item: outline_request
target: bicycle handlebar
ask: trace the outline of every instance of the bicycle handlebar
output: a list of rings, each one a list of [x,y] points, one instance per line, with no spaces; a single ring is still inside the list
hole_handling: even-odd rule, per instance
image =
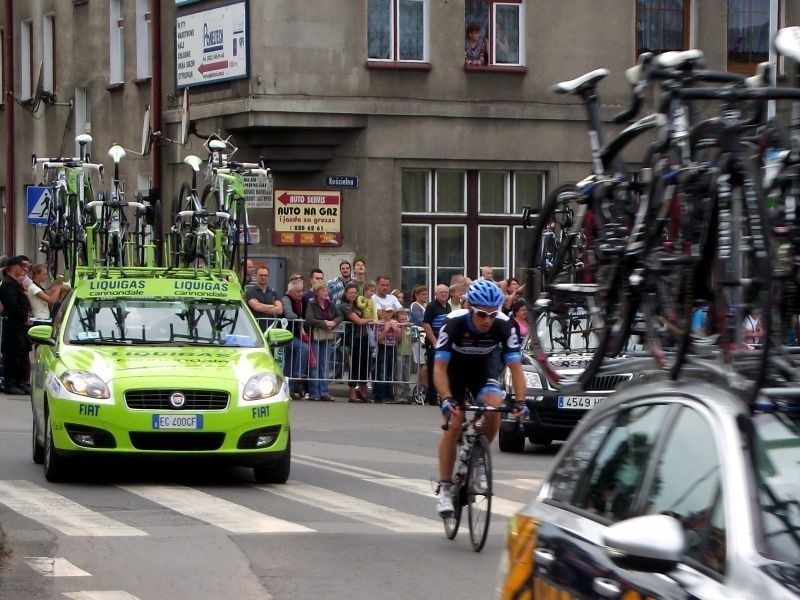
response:
[[[504,406],[498,407],[482,405],[466,405],[458,408],[466,412],[476,412],[476,418],[480,417],[483,413],[498,413],[505,414],[513,412],[518,409],[515,407]],[[445,423],[440,426],[445,431],[449,429],[452,419],[452,413]]]
[[[192,216],[209,216],[227,219],[231,218],[230,217],[230,213],[218,211],[216,212],[196,211],[192,210],[185,210],[177,213],[178,218],[182,218]]]
[[[123,207],[128,206],[144,211],[147,207],[142,203],[133,201],[129,202],[125,201],[101,200],[94,200],[86,204],[86,208],[94,208],[98,206],[106,206]]]

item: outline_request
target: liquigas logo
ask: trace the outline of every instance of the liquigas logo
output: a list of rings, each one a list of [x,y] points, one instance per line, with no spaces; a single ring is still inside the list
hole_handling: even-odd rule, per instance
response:
[[[184,281],[173,281],[173,294],[176,296],[191,296],[214,297],[224,297],[228,296],[229,284],[223,281],[197,281],[188,280]]]
[[[144,295],[144,290],[146,286],[145,280],[129,279],[131,280],[122,279],[118,280],[88,280],[88,297],[94,297],[117,296],[131,296]]]

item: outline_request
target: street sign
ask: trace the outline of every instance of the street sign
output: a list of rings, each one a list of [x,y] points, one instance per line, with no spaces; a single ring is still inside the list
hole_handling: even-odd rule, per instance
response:
[[[177,88],[189,87],[248,77],[248,51],[249,47],[246,0],[207,10],[201,10],[176,16],[176,59],[175,63]]]
[[[355,189],[359,187],[358,176],[340,175],[330,175],[326,177],[326,186],[334,188]]]
[[[47,224],[47,212],[49,204],[53,196],[53,188],[46,186],[28,186],[26,189],[26,195],[27,217],[28,223],[34,225]]]
[[[332,247],[341,246],[341,192],[328,190],[320,191],[307,191],[275,190],[275,225],[273,233],[273,245],[321,246]]]
[[[255,175],[244,175],[244,194],[246,201],[246,206],[248,209],[259,208],[273,208],[273,185],[271,179]]]

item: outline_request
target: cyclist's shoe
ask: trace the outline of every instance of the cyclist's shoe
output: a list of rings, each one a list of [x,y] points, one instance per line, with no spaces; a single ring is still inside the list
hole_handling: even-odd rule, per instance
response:
[[[477,460],[475,469],[473,473],[473,489],[476,493],[483,494],[488,490],[488,482],[486,472],[486,465],[484,457],[477,458]]]
[[[441,518],[447,518],[453,515],[455,511],[452,496],[452,484],[443,482],[439,486],[437,497],[437,510]]]

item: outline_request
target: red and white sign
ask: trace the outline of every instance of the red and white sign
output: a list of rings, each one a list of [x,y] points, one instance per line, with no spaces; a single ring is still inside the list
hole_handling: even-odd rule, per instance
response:
[[[273,237],[273,245],[292,245],[337,247],[342,245],[341,228],[341,192],[328,190],[320,191],[308,191],[274,190],[274,207],[275,223]]]

